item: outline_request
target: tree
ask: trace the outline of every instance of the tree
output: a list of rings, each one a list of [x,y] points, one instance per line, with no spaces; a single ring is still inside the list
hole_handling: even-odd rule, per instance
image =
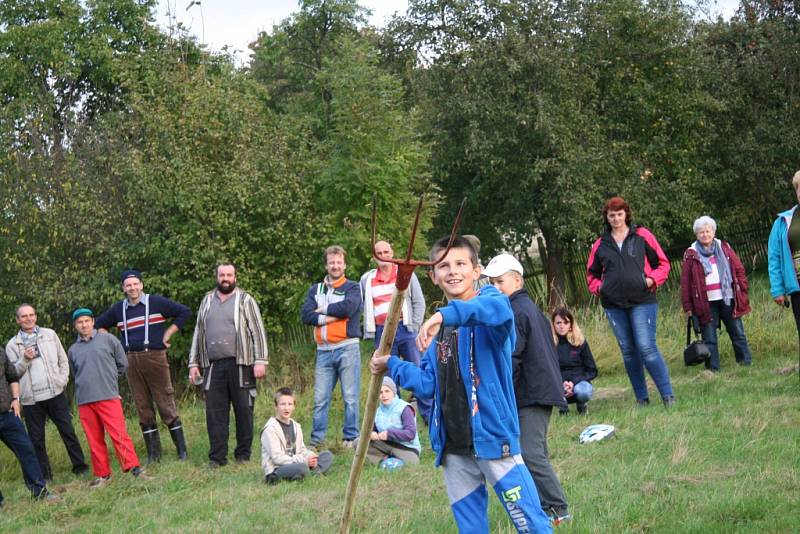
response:
[[[267,105],[309,133],[300,141],[305,142],[308,156],[306,173],[314,192],[313,203],[324,226],[324,239],[344,246],[349,254],[348,261],[351,271],[363,271],[368,264],[370,206],[373,194],[377,196],[381,237],[399,243],[406,242],[417,198],[422,193],[428,193],[428,207],[422,219],[423,232],[427,228],[438,198],[427,177],[428,149],[418,136],[418,113],[404,109],[402,86],[396,77],[382,70],[371,30],[362,28],[364,10],[351,0],[302,2],[298,12],[274,28],[271,34],[263,33],[255,44],[250,69],[252,76],[267,88]],[[424,240],[418,240],[419,251],[424,250]]]
[[[433,144],[432,170],[445,198],[443,213],[448,213],[461,197],[468,196],[467,228],[480,236],[488,253],[507,248],[524,253],[539,233],[545,243],[551,306],[564,294],[564,257],[572,243],[583,245],[600,230],[599,209],[606,197],[620,192],[630,198],[649,226],[671,233],[689,217],[682,209],[696,204],[688,187],[697,168],[692,157],[704,149],[703,134],[697,130],[709,99],[694,75],[699,58],[691,41],[691,19],[677,3],[624,0],[605,2],[486,2],[410,2],[409,15],[396,42],[410,42],[426,64],[414,73],[414,83],[422,97],[427,137]],[[436,223],[439,233],[447,227],[445,220]]]

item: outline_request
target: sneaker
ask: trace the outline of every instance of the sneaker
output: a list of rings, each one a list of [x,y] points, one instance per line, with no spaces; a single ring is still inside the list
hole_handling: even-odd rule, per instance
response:
[[[49,491],[46,488],[40,495],[36,497],[36,500],[41,502],[54,503],[60,502],[60,498],[56,494]]]
[[[589,414],[588,413],[588,404],[586,403],[578,403],[577,406],[577,410],[578,414],[585,415]]]
[[[643,408],[649,405],[650,403],[649,398],[645,398],[641,399],[637,399],[637,407],[639,408]]]
[[[348,440],[346,439],[342,441],[342,447],[346,449],[355,449],[357,446],[358,442],[358,438],[353,438],[355,439]]]
[[[572,519],[571,513],[570,515],[565,507],[557,510],[551,507],[549,510],[545,510],[545,513],[548,517],[552,526],[557,526]]]
[[[111,479],[111,475],[106,475],[108,476],[99,477],[92,481],[89,485],[90,489],[95,489],[100,488],[110,483]]]
[[[152,480],[153,477],[147,474],[145,470],[139,466],[132,468],[130,472],[133,476],[139,480],[147,481],[148,480]]]
[[[665,407],[668,408],[673,406],[676,404],[676,400],[674,396],[670,395],[671,396],[664,397],[662,400]]]
[[[569,408],[568,406],[566,407],[561,407],[558,409],[560,415],[565,416],[569,414]]]

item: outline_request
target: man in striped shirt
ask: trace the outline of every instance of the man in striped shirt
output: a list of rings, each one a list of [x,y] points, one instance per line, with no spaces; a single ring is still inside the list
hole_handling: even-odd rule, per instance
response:
[[[360,281],[364,310],[364,339],[374,339],[375,349],[379,346],[392,297],[394,293],[398,270],[397,265],[383,260],[393,258],[393,249],[387,241],[379,241],[374,244],[377,258],[377,269],[373,269],[364,274]],[[425,301],[418,278],[413,273],[402,307],[402,323],[398,325],[396,336],[390,353],[398,356],[419,366],[421,356],[415,342],[419,328],[424,319]],[[432,403],[431,399],[418,399],[417,406],[421,416],[428,424]]]
[[[148,453],[148,463],[160,461],[161,445],[154,407],[155,403],[162,420],[167,426],[177,450],[179,459],[183,460],[188,456],[182,426],[176,406],[166,350],[170,347],[170,339],[190,317],[191,311],[188,307],[159,295],[144,293],[141,272],[127,269],[121,276],[121,285],[126,298],[115,303],[96,319],[95,328],[106,333],[111,327],[116,327],[128,360],[127,378],[130,385]],[[172,319],[172,324],[167,326],[167,319]]]

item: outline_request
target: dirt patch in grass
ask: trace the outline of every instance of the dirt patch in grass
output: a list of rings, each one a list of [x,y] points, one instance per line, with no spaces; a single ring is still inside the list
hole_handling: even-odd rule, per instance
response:
[[[593,398],[597,400],[608,399],[622,398],[628,390],[628,388],[619,388],[608,387],[604,388],[596,388],[594,392]]]
[[[700,474],[693,475],[683,474],[669,475],[664,478],[667,482],[683,483],[695,485],[710,481],[717,481],[727,479],[736,476],[736,470],[732,468],[724,470],[710,470]]]
[[[787,375],[792,374],[798,372],[800,372],[800,364],[794,364],[786,367],[782,367],[777,369],[777,373],[781,375]]]

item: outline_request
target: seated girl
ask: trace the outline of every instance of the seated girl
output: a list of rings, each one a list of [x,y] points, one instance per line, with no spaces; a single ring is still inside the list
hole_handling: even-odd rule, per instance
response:
[[[397,386],[390,377],[384,376],[380,394],[380,404],[376,412],[374,430],[370,436],[370,441],[366,459],[374,464],[382,463],[389,458],[396,458],[407,464],[415,465],[419,463],[419,457],[421,449],[417,429],[414,408],[409,404],[397,396]]]
[[[579,326],[570,312],[565,308],[557,308],[552,315],[552,322],[557,351],[564,389],[564,394],[567,399],[568,403],[576,403],[578,413],[585,415],[588,411],[587,404],[593,393],[591,382],[597,375],[597,368],[591,351]],[[568,413],[568,407],[561,412]]]

